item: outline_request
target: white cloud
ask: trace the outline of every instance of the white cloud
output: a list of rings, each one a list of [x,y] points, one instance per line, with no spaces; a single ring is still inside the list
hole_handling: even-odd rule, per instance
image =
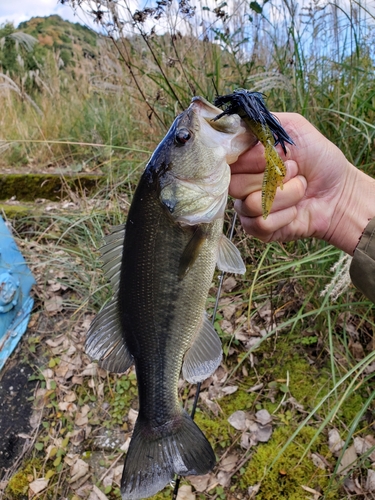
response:
[[[0,0],[0,25],[8,21],[13,22],[16,27],[21,22],[29,20],[31,17],[40,16],[48,16],[54,14],[60,15],[63,19],[84,24],[89,24],[80,11],[77,16],[71,7],[57,3],[57,0]]]

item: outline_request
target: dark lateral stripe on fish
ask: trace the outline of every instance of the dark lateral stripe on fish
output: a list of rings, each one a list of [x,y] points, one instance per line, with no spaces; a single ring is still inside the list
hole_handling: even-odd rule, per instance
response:
[[[265,105],[264,100],[264,94],[257,92],[252,92],[242,89],[236,89],[233,93],[222,96],[217,96],[214,101],[214,105],[221,107],[227,105],[225,110],[214,119],[217,120],[223,116],[229,114],[239,114],[242,118],[244,113],[251,120],[269,128],[275,140],[275,146],[280,144],[286,155],[286,143],[296,145],[281,125],[275,116],[271,114]]]

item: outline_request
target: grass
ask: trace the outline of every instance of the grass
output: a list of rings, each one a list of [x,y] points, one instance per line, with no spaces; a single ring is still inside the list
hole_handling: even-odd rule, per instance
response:
[[[374,21],[361,3],[351,3],[346,11],[338,7],[298,11],[296,3],[239,5],[236,12],[227,5],[182,19],[172,10],[162,12],[163,22],[170,22],[169,32],[149,33],[153,24],[163,25],[148,15],[149,24],[137,22],[133,31],[117,39],[117,49],[103,44],[99,63],[94,69],[73,54],[74,66],[62,70],[52,50],[47,58],[36,87],[25,95],[20,78],[0,88],[0,101],[4,112],[0,115],[1,166],[23,168],[30,165],[36,170],[56,166],[74,170],[103,171],[107,180],[101,191],[90,198],[70,194],[70,210],[59,207],[36,217],[17,218],[13,223],[23,250],[37,277],[35,324],[23,341],[22,354],[35,368],[44,405],[41,421],[22,463],[12,474],[28,481],[17,488],[8,483],[6,500],[20,499],[31,479],[47,477],[50,482],[39,498],[78,498],[88,494],[63,479],[81,459],[91,464],[89,486],[98,485],[110,500],[120,498],[116,476],[111,484],[106,480],[122,459],[121,449],[97,451],[94,438],[104,428],[125,440],[132,427],[128,412],[135,404],[134,374],[121,377],[101,372],[80,376],[90,363],[83,353],[84,334],[91,317],[111,295],[101,278],[99,255],[95,251],[109,227],[123,222],[137,181],[147,159],[176,114],[197,93],[211,100],[216,92],[224,93],[239,86],[266,92],[268,105],[272,110],[298,111],[309,119],[359,167],[374,176],[375,105],[374,62],[370,49],[374,34]],[[215,323],[222,338],[227,376],[216,388],[238,386],[237,391],[218,400],[213,408],[202,403],[196,419],[213,444],[220,461],[230,452],[238,453],[244,461],[227,486],[216,485],[197,496],[203,498],[247,497],[248,488],[260,484],[257,498],[302,498],[308,487],[327,499],[356,497],[348,485],[354,479],[362,488],[363,498],[372,498],[366,487],[367,470],[371,468],[370,449],[359,457],[350,472],[338,473],[338,463],[355,438],[373,434],[373,307],[351,285],[334,301],[331,282],[340,270],[330,270],[342,253],[316,240],[266,245],[245,236],[238,227],[234,238],[248,266],[245,278],[236,278],[235,286],[224,293]],[[266,408],[273,417],[273,435],[269,442],[244,451],[239,445],[241,435],[226,420],[235,410],[254,412]],[[336,427],[345,443],[337,458],[328,448],[328,430]],[[195,389],[184,385],[180,395],[184,404],[190,408]],[[46,303],[58,294],[62,307],[48,314]],[[75,367],[69,380],[60,376],[68,360]],[[313,463],[313,454],[323,456],[327,467],[321,470]],[[63,334],[62,347],[45,344],[48,339],[55,342]],[[68,393],[76,406],[65,411]],[[207,304],[212,310],[216,283]],[[300,21],[308,18],[313,30]],[[234,305],[233,314],[228,313],[228,305]],[[171,497],[166,491],[157,498]],[[87,425],[76,424],[87,417]]]

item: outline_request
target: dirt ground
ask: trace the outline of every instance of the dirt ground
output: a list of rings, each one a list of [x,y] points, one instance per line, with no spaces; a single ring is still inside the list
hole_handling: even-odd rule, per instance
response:
[[[0,374],[0,480],[3,478],[8,469],[12,467],[20,456],[22,452],[25,440],[22,436],[27,436],[30,430],[30,419],[32,411],[32,398],[35,388],[35,381],[29,381],[29,377],[33,374],[31,367],[23,362],[17,356],[6,364]]]

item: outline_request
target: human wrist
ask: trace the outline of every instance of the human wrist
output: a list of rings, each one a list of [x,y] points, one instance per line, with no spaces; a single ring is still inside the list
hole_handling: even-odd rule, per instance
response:
[[[368,223],[375,215],[375,180],[370,177],[349,163],[348,173],[343,190],[340,196],[336,207],[332,224],[332,233],[325,238],[331,244],[351,255],[353,255],[355,249]]]

